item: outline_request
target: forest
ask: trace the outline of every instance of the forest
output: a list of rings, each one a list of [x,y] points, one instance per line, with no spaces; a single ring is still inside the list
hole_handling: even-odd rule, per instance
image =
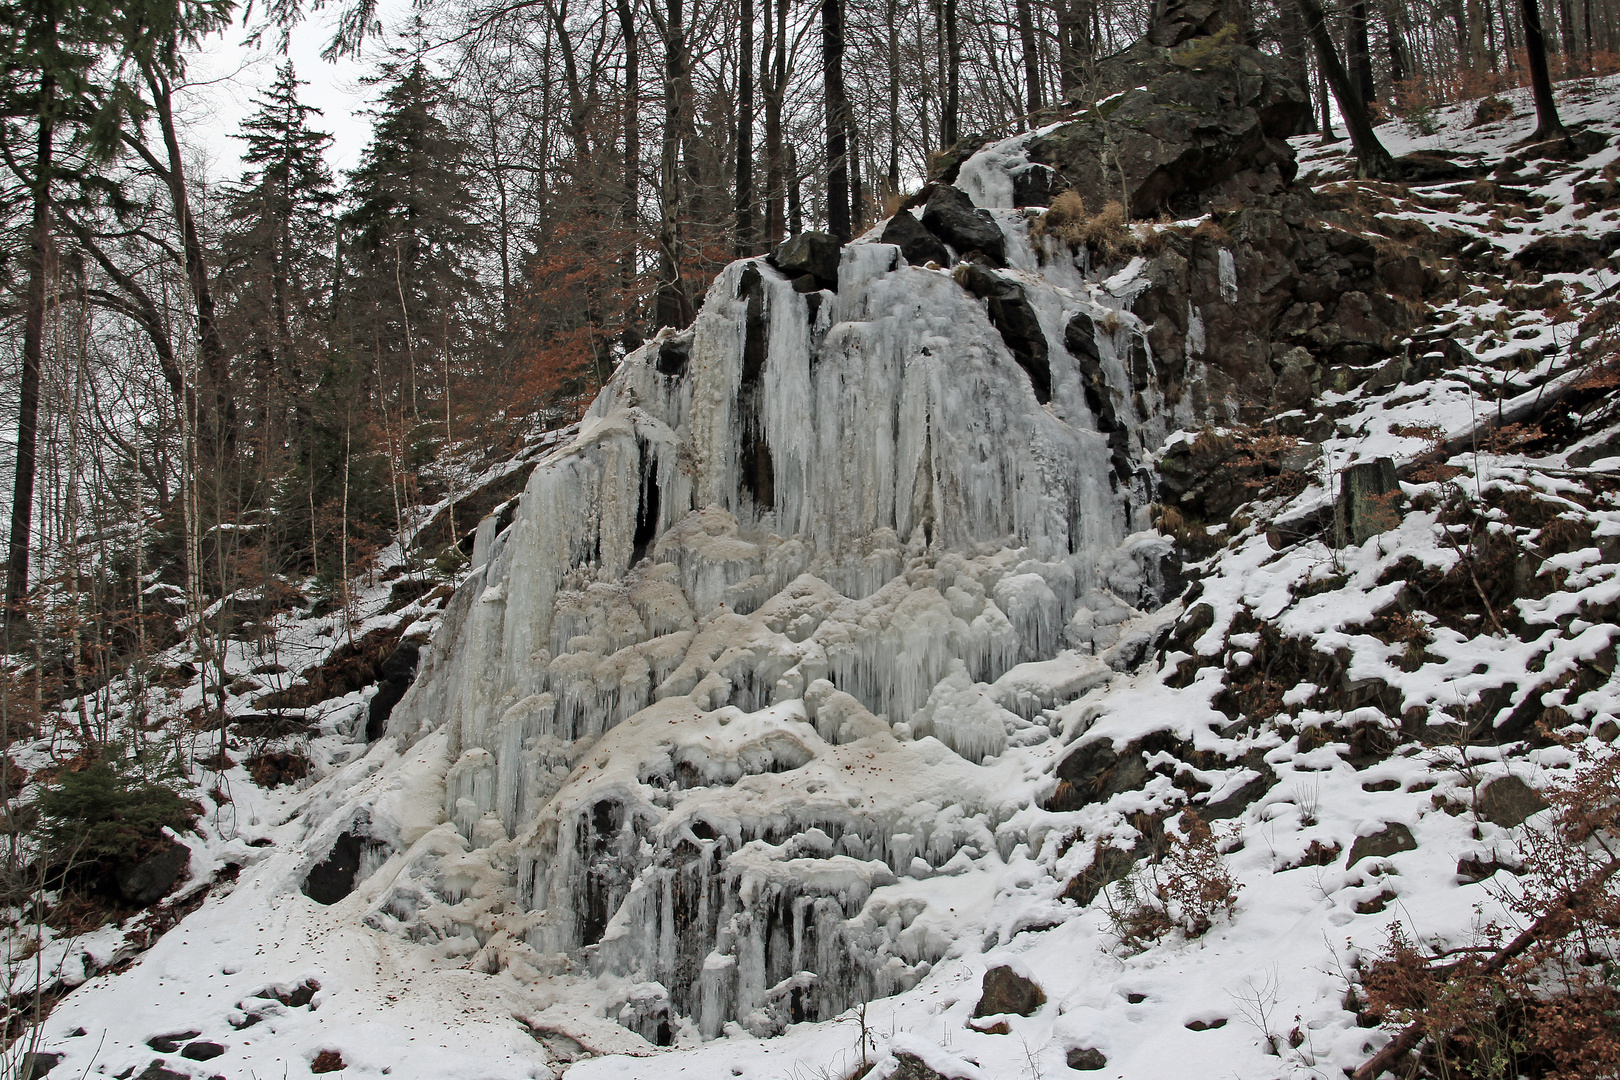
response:
[[[203,183],[174,102],[198,41],[241,29],[229,0],[195,0],[110,9],[42,1],[6,7],[4,304],[5,406],[15,428],[7,566],[8,654],[33,657],[9,701],[38,704],[87,693],[185,635],[217,635],[308,578],[338,602],[372,555],[456,483],[452,459],[498,455],[526,425],[574,418],[626,354],[660,326],[685,327],[712,274],[732,258],[763,252],[808,227],[846,238],[893,212],[943,158],[1055,118],[1093,94],[1096,64],[1143,35],[1151,11],[1142,3],[939,0],[930,4],[756,1],[434,3],[400,26],[383,28],[371,3],[345,9],[329,51],[373,57],[373,133],[357,169],[335,177],[323,157],[329,138],[288,62],[241,129],[243,175]],[[1335,70],[1349,79],[1339,91],[1373,116],[1425,117],[1440,105],[1528,82],[1538,53],[1556,77],[1612,71],[1620,48],[1620,11],[1611,0],[1523,0],[1317,4],[1244,3],[1240,21],[1250,42],[1285,58],[1315,99],[1313,122],[1329,139],[1348,110],[1329,87]],[[269,40],[304,12],[284,2],[245,14]],[[458,538],[448,533],[421,556],[429,564]]]

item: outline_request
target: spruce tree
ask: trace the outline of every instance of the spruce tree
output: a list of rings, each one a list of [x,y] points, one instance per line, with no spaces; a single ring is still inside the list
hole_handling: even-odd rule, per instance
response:
[[[332,137],[309,126],[321,110],[298,101],[298,81],[290,62],[278,69],[276,81],[258,102],[258,110],[242,124],[244,175],[227,193],[227,229],[223,241],[225,277],[233,286],[229,315],[240,363],[254,385],[258,444],[267,448],[297,435],[313,373],[311,361],[324,347],[324,309],[331,271],[332,211],[337,201],[331,172],[322,156]]]
[[[444,370],[455,366],[466,337],[462,316],[478,285],[470,263],[484,235],[469,213],[475,204],[468,182],[464,146],[441,118],[447,93],[444,81],[433,76],[420,60],[385,65],[372,140],[349,179],[348,208],[340,222],[341,295],[335,303],[339,330],[349,343],[357,362],[371,367],[377,381],[371,389],[384,408],[407,408],[414,424],[431,415],[428,404],[444,390]]]

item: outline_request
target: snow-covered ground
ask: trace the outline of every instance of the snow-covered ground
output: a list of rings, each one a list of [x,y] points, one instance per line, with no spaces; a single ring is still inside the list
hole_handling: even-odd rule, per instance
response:
[[[1450,478],[1407,483],[1400,526],[1344,551],[1314,539],[1273,547],[1265,524],[1327,505],[1339,469],[1382,455],[1409,462],[1433,443],[1579,377],[1573,321],[1616,284],[1612,266],[1554,275],[1568,311],[1469,286],[1433,317],[1474,359],[1419,382],[1323,395],[1340,416],[1303,491],[1249,508],[1194,576],[1196,595],[1149,613],[1158,540],[1139,516],[1070,481],[1111,468],[1075,368],[1053,348],[1052,402],[1037,405],[988,322],[947,273],[906,266],[869,240],[847,251],[841,290],[814,314],[784,282],[767,281],[765,413],[734,417],[751,319],[742,265],[725,272],[697,328],[687,377],[668,377],[662,339],[630,359],[584,423],[542,459],[511,532],[481,544],[457,598],[386,613],[387,584],[362,594],[354,637],[383,624],[440,628],[420,677],[377,744],[364,743],[365,691],[322,704],[312,780],[266,793],[233,771],[189,844],[202,904],[143,953],[123,943],[133,927],[107,928],[66,950],[69,964],[104,969],[62,1000],[46,1021],[41,1050],[64,1055],[53,1076],[301,1076],[327,1051],[354,1077],[846,1077],[867,1057],[887,1076],[902,1050],[964,1080],[1063,1076],[1073,1049],[1096,1048],[1109,1078],[1337,1076],[1384,1041],[1345,1005],[1355,966],[1399,920],[1423,941],[1459,943],[1499,905],[1488,885],[1459,876],[1460,860],[1509,861],[1524,832],[1475,817],[1477,791],[1507,773],[1541,786],[1570,766],[1571,749],[1450,742],[1441,722],[1538,698],[1594,732],[1620,710],[1614,678],[1570,679],[1613,644],[1620,589],[1620,514],[1607,460],[1467,451]],[[1081,908],[1063,894],[1104,845],[1130,847],[1145,814],[1219,804],[1263,779],[1265,792],[1214,826],[1240,890],[1233,915],[1192,941],[1175,932],[1142,952],[1122,947],[1103,898]],[[1535,567],[1558,578],[1516,604],[1519,633],[1415,610],[1428,642],[1416,654],[1375,626],[1417,566],[1444,575],[1465,556],[1446,536],[1452,487],[1477,506],[1533,497],[1590,530],[1590,540]],[[1479,236],[1510,257],[1546,234],[1612,234],[1620,211],[1579,216],[1573,189],[1616,159],[1613,138],[1586,161],[1533,163],[1512,183],[1546,199],[1534,208],[1479,203],[1456,183],[1387,190],[1389,213]],[[1053,343],[1077,310],[1131,334],[1129,273],[1099,284],[1066,262],[1036,264],[1021,213],[1001,212],[1012,268]],[[1054,769],[1076,748],[1158,734],[1175,742],[1134,789],[1063,811]],[[1337,687],[1289,681],[1280,712],[1234,723],[1227,698],[1274,633],[1341,660]],[[1393,123],[1379,130],[1395,154],[1432,147],[1499,160],[1531,126],[1523,95],[1508,95],[1515,115],[1493,128],[1466,128],[1472,106],[1441,111],[1432,137]],[[970,1026],[985,971],[1005,964],[1040,984],[1046,1003],[994,1035]],[[300,889],[344,833],[362,840],[355,891],[324,906]],[[753,421],[775,449],[773,492],[742,501],[734,436]],[[1566,120],[1609,124],[1620,111],[1620,79],[1560,84]],[[717,862],[705,926],[678,923],[692,852]],[[1398,824],[1416,846],[1347,866],[1344,851]],[[289,623],[286,654],[347,633],[330,619]],[[658,984],[690,939],[706,942],[692,987]],[[1341,169],[1344,149],[1302,140],[1301,176]],[[599,841],[626,879],[604,883],[570,860]],[[1184,437],[1168,408],[1135,433],[1150,448]],[[1497,507],[1493,528],[1528,546],[1541,530]],[[1207,628],[1182,638],[1164,633],[1196,604],[1209,605]],[[1428,742],[1395,734],[1409,709],[1435,724]],[[638,543],[650,475],[661,493],[651,534]],[[799,1000],[833,1003],[819,1021],[792,1023]],[[784,953],[818,978],[776,980]],[[601,573],[565,573],[583,545]],[[1104,363],[1118,364],[1112,328],[1097,336]],[[1389,734],[1394,752],[1368,752],[1367,731]],[[1152,663],[1131,662],[1144,641],[1164,649]],[[872,985],[899,993],[847,1008]],[[1347,709],[1343,685],[1377,691]],[[860,987],[829,951],[868,971]],[[1508,365],[1528,349],[1545,363]]]

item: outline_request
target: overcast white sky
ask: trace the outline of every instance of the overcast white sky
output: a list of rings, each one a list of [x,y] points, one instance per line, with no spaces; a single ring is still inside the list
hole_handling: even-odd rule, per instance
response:
[[[192,84],[181,107],[191,143],[206,156],[208,176],[216,180],[233,180],[239,175],[241,142],[233,137],[241,121],[254,111],[254,97],[273,82],[277,66],[285,59],[276,49],[276,34],[266,34],[264,45],[255,49],[244,44],[247,30],[238,22],[224,37],[212,37],[188,65],[188,78]],[[368,43],[367,54],[358,61],[347,58],[334,64],[322,60],[319,54],[332,35],[337,4],[312,13],[292,32],[289,52],[298,78],[310,84],[300,90],[303,101],[324,110],[315,125],[335,136],[327,157],[334,171],[354,167],[369,137],[370,121],[362,112],[376,89],[362,85],[359,77],[372,70],[372,60],[382,54],[381,42]],[[379,6],[387,22],[390,9],[407,14],[409,0],[385,0]]]

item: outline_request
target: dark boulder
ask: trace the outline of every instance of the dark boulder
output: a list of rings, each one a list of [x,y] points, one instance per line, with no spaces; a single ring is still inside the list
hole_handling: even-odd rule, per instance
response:
[[[1031,1015],[1046,1002],[1046,997],[1039,985],[1015,972],[1011,967],[1003,965],[991,968],[984,974],[982,995],[973,1015],[977,1017],[1004,1014]]]
[[[888,1074],[888,1080],[962,1080],[960,1074],[954,1071],[948,1074],[937,1071],[916,1055],[905,1051],[900,1051],[895,1054],[897,1064],[895,1069]]]
[[[1005,266],[1005,238],[991,215],[975,207],[967,195],[959,189],[948,184],[936,184],[930,194],[922,215],[922,223],[928,230],[947,243],[961,256],[977,251],[997,266]]]
[[[924,227],[909,210],[901,210],[890,219],[879,239],[883,243],[898,246],[907,262],[913,265],[924,265],[932,261],[943,267],[950,263],[949,254],[944,244]]]
[[[1054,170],[1044,165],[1032,164],[1018,168],[1011,173],[1013,189],[1013,203],[1014,207],[1050,206],[1053,199],[1063,188],[1062,183]]]
[[[1107,1057],[1099,1050],[1093,1047],[1072,1048],[1067,1052],[1066,1061],[1068,1068],[1077,1071],[1096,1071],[1105,1068],[1107,1063]]]
[[[387,720],[414,680],[419,662],[421,645],[413,641],[401,640],[381,666],[377,690],[369,703],[366,736],[368,741],[373,741],[382,736],[386,730]]]
[[[186,845],[175,842],[140,861],[118,867],[114,872],[115,883],[124,901],[140,906],[147,906],[160,900],[176,886],[189,867],[190,850]]]
[[[323,905],[335,904],[351,893],[355,885],[363,846],[361,839],[353,831],[345,831],[334,843],[326,859],[311,868],[301,888],[305,895]]]
[[[1476,809],[1477,816],[1503,827],[1511,828],[1520,825],[1531,816],[1549,806],[1545,798],[1519,778],[1511,775],[1492,780],[1480,792]]]
[[[207,1040],[200,1040],[188,1044],[180,1052],[182,1057],[197,1061],[206,1061],[222,1055],[226,1052],[226,1047],[219,1043]]]
[[[188,1074],[169,1069],[161,1059],[155,1059],[136,1078],[136,1080],[193,1080]]]
[[[32,1051],[23,1053],[18,1067],[17,1080],[42,1080],[62,1060],[63,1054]]]
[[[1444,153],[1432,149],[1405,154],[1394,160],[1399,176],[1408,182],[1421,183],[1432,183],[1476,179],[1488,175],[1489,167],[1477,163],[1460,164]]]
[[[821,288],[836,291],[842,246],[836,238],[826,232],[806,231],[790,238],[781,245],[768,257],[768,261],[785,275],[793,279],[809,273]]]
[[[1397,526],[1400,522],[1399,505],[1402,496],[1392,459],[1380,458],[1375,461],[1358,463],[1347,468],[1340,476],[1340,489],[1335,510],[1335,538],[1341,547],[1346,544],[1360,545],[1370,538]]]
[[[1388,858],[1399,852],[1417,849],[1417,844],[1408,827],[1400,823],[1387,823],[1383,829],[1375,833],[1358,837],[1352,845],[1346,864],[1347,868],[1355,866],[1359,861],[1368,858]]]
[[[1620,244],[1620,233],[1610,233],[1600,238],[1581,235],[1551,235],[1535,240],[1520,251],[1515,260],[1523,269],[1543,273],[1569,273],[1580,272],[1604,265],[1607,258]]]
[[[990,319],[1015,359],[1029,376],[1037,402],[1046,403],[1051,399],[1051,373],[1049,351],[1044,333],[1021,285],[975,263],[965,262],[958,266],[955,275],[957,282],[978,298],[986,300]]]

